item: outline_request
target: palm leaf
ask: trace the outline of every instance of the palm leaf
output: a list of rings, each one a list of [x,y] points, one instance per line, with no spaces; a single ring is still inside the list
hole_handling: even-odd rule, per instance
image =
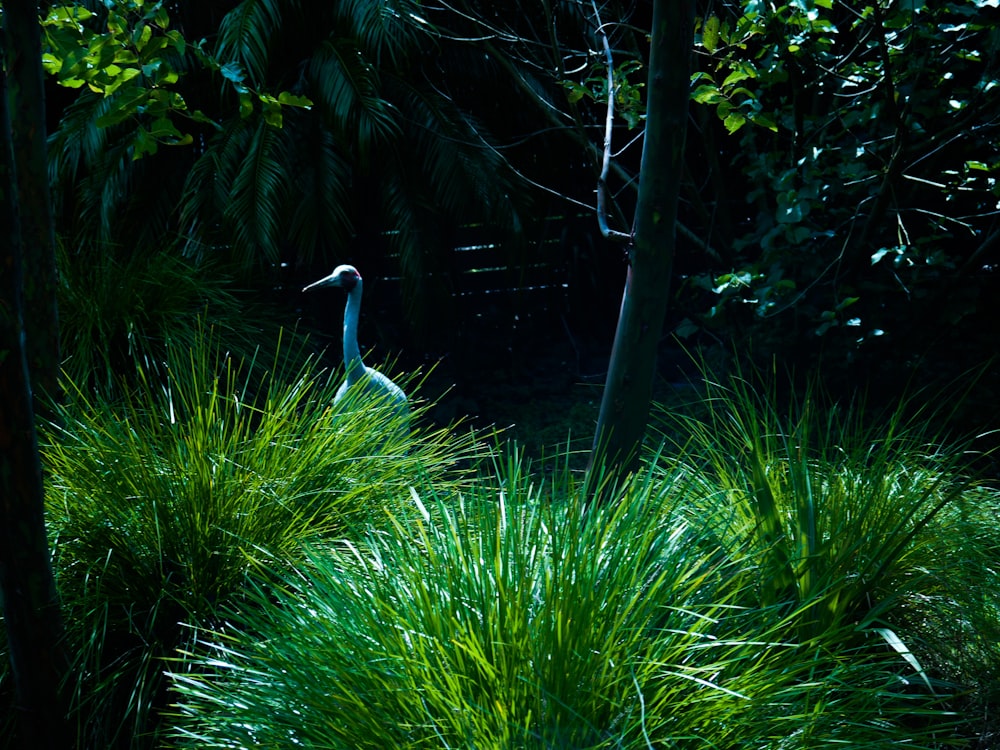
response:
[[[261,119],[256,122],[256,128],[243,161],[233,180],[230,202],[225,214],[233,233],[233,256],[244,265],[250,265],[260,252],[272,263],[276,263],[280,255],[282,221],[280,216],[287,194],[287,150],[282,133]]]
[[[213,138],[209,146],[193,165],[184,187],[180,213],[180,224],[185,236],[185,254],[199,259],[205,255],[204,248],[215,245],[213,231],[218,229],[219,217],[223,215],[229,205],[234,180],[253,133],[251,121],[232,117]]]
[[[511,170],[500,154],[486,139],[486,128],[441,96],[431,95],[410,88],[406,111],[411,114],[411,128],[407,135],[417,141],[418,146],[410,151],[418,162],[421,173],[427,175],[428,187],[434,191],[433,203],[450,215],[464,218],[474,214],[492,223],[513,225],[515,205],[511,198],[516,192]]]
[[[291,142],[298,146],[296,178],[294,182],[295,195],[288,230],[289,240],[298,251],[297,260],[303,263],[309,263],[321,246],[333,244],[345,244],[352,223],[350,217],[350,166],[329,130],[323,129],[314,118],[296,118],[285,122]]]
[[[351,36],[359,41],[363,52],[380,67],[387,62],[398,66],[404,57],[416,46],[420,35],[425,32],[427,25],[421,14],[421,4],[412,0],[384,0],[378,3],[367,0],[347,0],[338,4],[339,15],[349,24]]]
[[[273,2],[269,0],[245,0],[224,16],[220,25],[216,53],[219,59],[238,62],[249,74],[253,81],[259,84],[265,81],[269,65],[269,51],[271,41],[283,24],[282,7],[296,4]]]
[[[397,114],[395,107],[379,95],[379,72],[362,54],[355,42],[349,39],[336,39],[324,42],[310,59],[306,69],[312,97],[333,129],[346,144],[355,145],[363,159],[378,143],[398,133]]]
[[[104,151],[108,138],[109,129],[96,127],[96,119],[111,110],[112,102],[88,90],[82,93],[76,100],[65,108],[58,127],[49,140],[50,170],[52,177],[68,185],[73,185],[84,166],[92,162]]]

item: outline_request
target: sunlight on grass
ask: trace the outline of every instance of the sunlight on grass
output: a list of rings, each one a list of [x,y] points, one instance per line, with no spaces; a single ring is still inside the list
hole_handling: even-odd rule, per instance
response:
[[[373,530],[364,541],[316,549],[307,567],[255,588],[242,607],[229,613],[226,627],[207,634],[173,678],[180,697],[178,740],[184,747],[302,746],[306,747],[645,748],[748,748],[885,747],[900,741],[911,747],[944,747],[953,736],[956,718],[949,710],[947,685],[925,681],[917,658],[884,622],[841,616],[820,631],[813,627],[817,601],[827,602],[826,587],[800,599],[759,601],[770,589],[765,553],[749,537],[736,544],[693,516],[698,498],[719,497],[700,468],[665,456],[621,491],[614,503],[589,508],[568,478],[554,481],[555,492],[534,485],[515,455],[466,494],[412,493],[412,508],[389,529]]]
[[[230,614],[227,627],[210,638],[206,656],[175,677],[187,722],[183,733],[192,748],[298,744],[309,747],[597,747],[612,741],[701,734],[712,716],[723,716],[738,699],[735,688],[714,686],[725,665],[707,646],[715,641],[725,596],[718,591],[722,559],[700,547],[670,512],[677,499],[649,484],[634,486],[615,508],[588,511],[581,503],[547,501],[513,460],[496,482],[481,481],[467,496],[413,495],[414,512],[398,519],[392,532],[374,531],[362,542],[316,551],[307,570],[283,578],[276,590],[260,585],[243,608]]]
[[[409,495],[407,487],[420,482],[459,482],[455,469],[472,455],[474,444],[460,432],[415,430],[412,434],[397,429],[399,417],[384,405],[334,410],[330,406],[340,378],[311,361],[286,371],[280,354],[259,378],[261,363],[233,361],[209,331],[191,347],[169,347],[165,381],[141,371],[136,387],[124,388],[122,398],[109,402],[75,389],[45,434],[44,459],[49,476],[48,513],[57,576],[65,603],[72,636],[78,641],[78,714],[95,746],[144,729],[154,706],[162,702],[162,660],[191,637],[189,626],[212,624],[218,606],[241,598],[246,573],[264,565],[275,571],[300,559],[304,543],[351,535],[353,527],[385,521],[384,513]],[[417,405],[413,420],[418,423],[425,406]],[[113,715],[121,716],[121,727],[110,726]]]
[[[694,413],[658,412],[663,436],[671,436],[659,462],[664,472],[676,472],[678,461],[697,475],[684,516],[732,555],[746,555],[749,603],[780,614],[782,627],[809,649],[858,650],[868,659],[885,653],[897,659],[897,688],[886,695],[948,696],[969,688],[979,691],[990,683],[1000,662],[996,641],[998,618],[996,551],[1000,533],[996,522],[1000,495],[969,480],[967,448],[933,432],[939,420],[932,405],[904,416],[914,404],[903,403],[883,413],[860,404],[830,405],[815,388],[780,408],[776,394],[760,380],[737,376],[723,383],[706,380],[705,407]],[[882,711],[908,726],[914,713],[907,702],[886,701]],[[955,642],[963,642],[976,656],[963,658],[956,653]],[[950,735],[942,728],[929,737],[940,743]]]
[[[814,391],[780,409],[776,394],[749,378],[708,383],[704,399],[690,408],[658,411],[657,447],[642,470],[597,507],[590,503],[570,446],[534,470],[516,448],[485,447],[467,430],[424,428],[427,404],[411,400],[413,432],[405,433],[391,407],[350,402],[331,408],[340,378],[293,349],[264,362],[230,357],[212,330],[186,344],[167,347],[167,360],[110,391],[74,387],[44,434],[49,524],[74,661],[75,716],[82,745],[97,747],[530,748],[702,748],[802,750],[817,748],[945,748],[974,735],[975,713],[993,710],[1000,667],[999,493],[966,479],[964,453],[932,432],[933,414],[913,419],[827,404]],[[403,380],[412,396],[420,383]]]

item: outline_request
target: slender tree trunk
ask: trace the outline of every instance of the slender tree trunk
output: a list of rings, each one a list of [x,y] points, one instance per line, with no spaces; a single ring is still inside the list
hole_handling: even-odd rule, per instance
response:
[[[657,351],[667,307],[675,246],[677,214],[689,97],[690,56],[693,45],[693,2],[689,0],[654,0],[648,81],[647,118],[641,162],[634,235],[620,313],[590,461],[590,474],[606,470],[613,476],[621,476],[636,468],[649,414]]]
[[[56,301],[57,281],[52,213],[47,161],[44,77],[40,62],[42,53],[38,3],[19,0],[7,3],[4,23],[6,39],[17,41],[6,48],[10,111],[14,114],[10,120],[17,184],[22,242],[27,251],[24,255],[24,318],[27,329],[26,347],[33,392],[37,398],[57,398],[60,365],[58,320]]]
[[[4,28],[0,28],[0,50],[4,51],[0,68],[0,592],[17,703],[20,746],[43,749],[72,748],[63,687],[67,674],[61,613],[52,572],[44,521],[44,497],[27,358],[22,296],[24,244],[21,237],[7,85],[7,30],[18,27],[15,18],[29,13],[37,25],[37,5],[27,2],[6,0],[4,7]],[[41,65],[40,54],[34,64]]]

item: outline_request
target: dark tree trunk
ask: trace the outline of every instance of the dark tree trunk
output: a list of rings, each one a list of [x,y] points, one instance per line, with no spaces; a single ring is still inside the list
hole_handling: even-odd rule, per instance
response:
[[[17,41],[6,48],[11,125],[11,130],[20,214],[25,286],[23,290],[24,318],[27,329],[26,347],[33,392],[37,398],[56,398],[60,365],[58,321],[56,299],[57,282],[52,212],[47,165],[44,82],[41,60],[41,30],[38,21],[38,3],[21,1],[8,3],[4,21],[6,39]]]
[[[63,687],[67,673],[60,608],[51,567],[44,520],[44,497],[25,342],[24,313],[22,299],[25,246],[21,237],[7,89],[8,33],[28,17],[37,25],[37,6],[31,2],[4,2],[4,29],[0,29],[0,48],[4,52],[0,73],[0,589],[17,704],[20,745],[33,748],[72,748]],[[34,64],[41,65],[40,54]]]
[[[683,153],[688,109],[690,57],[693,45],[693,2],[689,0],[654,0],[648,83],[647,112],[633,240],[623,299],[595,436],[590,465],[591,474],[607,469],[611,476],[621,476],[636,468],[649,414],[658,345],[667,308],[675,247],[677,207],[683,168]]]

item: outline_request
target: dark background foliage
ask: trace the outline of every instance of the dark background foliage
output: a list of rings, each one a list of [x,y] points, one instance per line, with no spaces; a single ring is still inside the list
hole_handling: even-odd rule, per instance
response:
[[[398,353],[401,367],[437,365],[440,390],[455,382],[445,412],[483,411],[487,402],[528,399],[528,385],[582,394],[573,384],[601,382],[625,272],[623,247],[601,237],[593,209],[607,97],[607,74],[596,25],[606,30],[613,53],[616,109],[609,221],[618,231],[630,231],[641,137],[649,4],[421,3],[397,0],[389,3],[178,3],[169,7],[170,26],[192,44],[162,54],[182,76],[173,85],[187,104],[177,126],[192,139],[133,160],[145,118],[139,111],[101,123],[118,95],[51,85],[51,146],[63,236],[70,247],[96,246],[127,264],[173,245],[189,259],[193,273],[277,306],[286,322],[298,317],[338,339],[340,299],[331,295],[299,296],[302,285],[342,261],[358,264],[368,282],[361,338],[377,358]],[[699,5],[679,249],[661,366],[664,383],[685,379],[681,346],[807,373],[822,371],[835,393],[869,389],[885,399],[915,387],[941,387],[980,369],[962,426],[977,428],[998,390],[990,360],[997,348],[998,83],[996,9],[989,2],[858,4],[800,0],[786,4],[707,2]],[[282,107],[279,121],[250,94],[279,91],[310,98],[312,107]],[[92,260],[70,249],[63,273],[80,273]],[[148,8],[132,8],[128,23],[152,25]],[[98,22],[107,11],[91,2]]]

